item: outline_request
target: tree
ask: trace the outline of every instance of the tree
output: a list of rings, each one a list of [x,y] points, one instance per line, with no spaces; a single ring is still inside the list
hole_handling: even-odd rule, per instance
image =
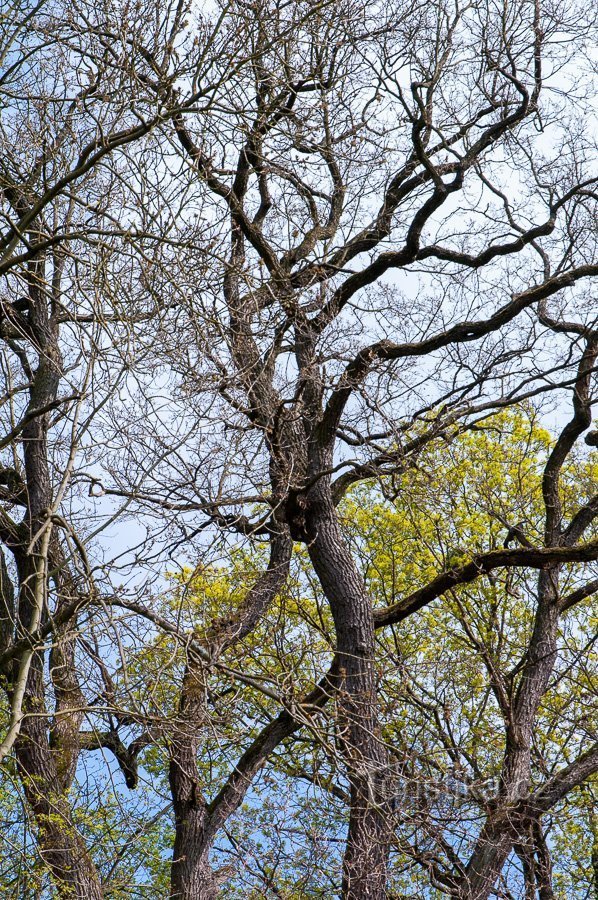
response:
[[[88,702],[81,687],[76,656],[76,631],[82,610],[98,597],[72,509],[78,491],[72,491],[77,455],[84,454],[93,419],[106,404],[128,363],[121,353],[133,321],[124,307],[111,302],[110,292],[127,277],[122,260],[128,259],[126,209],[118,216],[120,171],[109,155],[147,134],[170,114],[167,108],[144,102],[142,60],[130,43],[130,10],[90,8],[85,4],[16,1],[0,17],[2,127],[0,172],[2,275],[0,302],[4,422],[0,540],[10,556],[0,555],[1,590],[0,637],[3,682],[10,710],[0,758],[14,751],[19,776],[36,826],[40,854],[56,880],[59,893],[91,898],[103,896],[99,879],[73,819],[68,799],[80,752],[79,731]],[[156,16],[136,12],[135,22],[148,41],[175,37],[180,24],[175,15]],[[105,44],[106,15],[122,37]],[[160,59],[172,76],[170,49],[166,48]],[[45,680],[45,655],[49,648],[50,683]],[[110,332],[102,327],[106,315],[114,325]],[[141,323],[148,313],[138,308],[134,313]],[[59,514],[71,506],[68,521]]]
[[[124,4],[118,14],[81,5],[23,7],[17,28],[7,25],[4,86],[14,111],[5,133],[34,135],[26,165],[10,155],[2,175],[6,288],[3,312],[8,417],[2,542],[12,556],[3,566],[4,674],[11,715],[4,750],[13,750],[41,849],[60,895],[102,896],[101,876],[75,823],[69,793],[82,752],[101,748],[115,757],[131,787],[137,782],[140,753],[166,743],[174,824],[171,897],[211,898],[219,888],[210,858],[214,840],[241,804],[260,769],[322,715],[332,715],[336,762],[342,761],[348,819],[341,891],[344,898],[385,897],[396,833],[397,773],[378,688],[376,632],[382,634],[456,589],[504,570],[539,571],[531,632],[523,660],[505,687],[503,672],[492,675],[492,689],[506,733],[499,789],[465,858],[423,859],[438,890],[470,900],[489,897],[514,849],[527,873],[534,857],[547,894],[546,842],[534,832],[542,816],[597,769],[595,746],[534,789],[531,757],[537,717],[556,664],[560,616],[595,590],[594,579],[563,596],[562,567],[598,559],[597,541],[587,538],[598,507],[594,494],[564,507],[563,470],[591,419],[598,334],[587,286],[598,272],[591,229],[595,182],[588,173],[592,151],[583,108],[589,13],[578,7],[546,11],[538,4],[429,6],[261,2],[224,4],[203,17],[180,5],[159,15]],[[462,537],[434,575],[421,567],[403,596],[378,609],[338,508],[350,487],[378,480],[388,498],[412,486],[404,475],[503,408],[569,394],[574,407],[547,459],[542,478],[543,531],[530,539],[524,521],[500,520],[511,546],[486,544],[469,559],[461,553]],[[315,668],[303,699],[273,685],[279,673],[248,675],[226,661],[248,652],[265,618],[287,587],[299,544],[330,614],[328,668]],[[232,557],[243,548],[256,574],[244,593],[206,606],[188,630],[143,595],[143,573],[163,572],[170,554],[211,571],[220,554]],[[270,720],[250,743],[236,735],[240,754],[216,794],[198,759],[209,715],[209,680],[225,677],[267,697]],[[173,717],[143,710],[127,678],[127,645],[140,637],[114,610],[126,610],[177,641],[185,658]],[[131,516],[144,533],[127,554],[97,542],[103,525],[123,531]],[[492,664],[493,637],[467,636],[487,667]],[[70,383],[68,401],[58,401],[61,383]],[[133,598],[118,581],[131,573]],[[62,62],[50,85],[49,59]]]

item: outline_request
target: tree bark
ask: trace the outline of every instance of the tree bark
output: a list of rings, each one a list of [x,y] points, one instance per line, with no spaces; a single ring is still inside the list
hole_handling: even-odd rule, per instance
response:
[[[308,545],[311,561],[330,605],[335,627],[339,668],[337,695],[341,744],[350,783],[351,808],[343,871],[342,897],[348,900],[380,900],[386,896],[386,891],[390,830],[383,789],[387,771],[387,756],[381,737],[377,714],[376,681],[374,654],[374,623],[371,603],[364,584],[343,537],[329,487],[320,485],[315,498],[310,524],[313,536]]]
[[[538,583],[538,606],[526,664],[523,669],[508,728],[497,813],[489,817],[480,834],[468,865],[462,895],[467,900],[487,900],[522,828],[521,816],[518,807],[529,791],[531,776],[530,771],[532,738],[538,707],[545,692],[553,669],[557,651],[557,633],[559,617],[558,588],[558,566],[552,566],[540,572]]]
[[[65,798],[48,741],[45,720],[38,715],[42,712],[39,685],[44,681],[40,660],[36,657],[30,671],[27,702],[24,711],[29,714],[23,723],[20,734],[15,744],[15,754],[19,773],[28,802],[35,818],[41,857],[49,869],[55,883],[58,897],[70,900],[101,900],[103,893],[99,877],[85,844],[72,821],[68,804]]]
[[[205,699],[199,664],[190,659],[185,673],[179,705],[179,714],[176,732],[172,740],[170,752],[169,779],[175,819],[175,837],[172,860],[170,897],[174,900],[215,900],[217,886],[208,858],[209,846],[206,847],[205,834],[209,818],[207,806],[203,796],[197,766],[197,755],[199,743],[199,731],[205,715]]]
[[[19,529],[19,538],[10,547],[16,562],[19,586],[15,640],[26,638],[48,619],[47,593],[48,589],[47,554],[52,538],[48,533],[53,494],[48,459],[49,413],[38,413],[56,401],[62,370],[62,360],[58,344],[58,324],[50,314],[45,287],[44,260],[35,260],[29,266],[29,313],[24,325],[31,335],[38,357],[38,364],[32,382],[27,413],[30,417],[22,431],[27,504],[25,518]],[[61,750],[55,754],[51,745],[45,694],[43,653],[35,651],[26,678],[22,710],[23,716],[14,746],[18,772],[37,827],[40,854],[54,879],[58,896],[78,900],[100,900],[103,895],[100,878],[86,847],[73,822],[66,794],[67,787],[74,774],[78,755],[78,738],[64,757]],[[72,702],[64,703],[66,695],[74,690],[74,673],[58,672],[57,713],[69,716],[73,708]],[[20,660],[18,656],[11,661],[7,694],[11,698],[19,676]],[[71,642],[55,659],[72,667],[74,650]],[[59,732],[70,727],[66,720],[59,724]],[[79,718],[75,715],[74,730],[78,730]]]
[[[33,657],[28,676],[22,711],[24,716],[14,749],[18,772],[37,827],[40,854],[54,879],[58,897],[73,900],[101,900],[103,893],[99,877],[85,844],[72,820],[65,792],[64,775],[57,764],[59,760],[50,747],[44,683],[43,656],[36,652]],[[19,555],[17,561],[21,588],[19,605],[21,624],[26,627],[35,601],[32,595],[38,578],[37,568],[40,563],[35,556]],[[13,661],[13,673],[16,677],[19,666],[19,658]]]

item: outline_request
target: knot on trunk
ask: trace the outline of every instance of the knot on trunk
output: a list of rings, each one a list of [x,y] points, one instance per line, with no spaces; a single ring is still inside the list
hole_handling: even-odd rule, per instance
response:
[[[287,524],[293,541],[302,542],[308,542],[311,538],[308,519],[310,510],[310,502],[306,494],[300,490],[291,490],[289,493],[283,509],[283,517]]]

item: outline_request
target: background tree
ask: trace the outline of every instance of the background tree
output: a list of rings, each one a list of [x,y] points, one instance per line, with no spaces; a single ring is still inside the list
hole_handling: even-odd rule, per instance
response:
[[[102,897],[101,885],[68,798],[82,747],[79,731],[91,698],[83,692],[76,634],[80,626],[94,645],[86,608],[100,597],[78,530],[84,512],[77,483],[77,468],[101,443],[91,424],[122,380],[131,358],[132,329],[153,314],[141,296],[133,309],[135,285],[143,275],[143,262],[134,265],[127,233],[131,223],[129,201],[120,188],[123,173],[113,152],[147,135],[171,113],[144,90],[143,55],[135,51],[134,31],[140,27],[146,41],[162,43],[161,65],[174,76],[172,45],[181,26],[179,9],[155,15],[157,9],[103,8],[91,4],[17,3],[0,13],[0,100],[3,108],[0,174],[0,245],[1,249],[0,338],[2,342],[3,415],[0,539],[5,549],[0,557],[0,652],[9,712],[0,758],[14,752],[16,768],[34,823],[41,857],[53,875],[60,896]],[[103,528],[87,519],[84,537]],[[105,36],[107,17],[115,31],[108,46]],[[128,303],[118,295],[127,290]]]

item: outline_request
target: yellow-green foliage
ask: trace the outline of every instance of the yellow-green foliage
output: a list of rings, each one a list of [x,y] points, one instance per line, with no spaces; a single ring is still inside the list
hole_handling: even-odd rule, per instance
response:
[[[378,633],[379,692],[385,737],[408,778],[429,783],[451,774],[478,782],[495,780],[500,770],[505,744],[504,720],[493,693],[492,670],[505,677],[515,669],[512,691],[517,689],[517,666],[523,658],[533,622],[537,571],[500,571],[453,590],[401,624]],[[344,527],[375,607],[387,605],[423,586],[440,572],[503,545],[510,525],[520,524],[530,542],[541,545],[543,532],[542,471],[552,448],[552,438],[529,410],[497,414],[471,430],[430,445],[411,468],[393,480],[391,500],[386,485],[366,484],[354,489],[341,505]],[[218,662],[232,670],[253,677],[290,700],[308,690],[326,669],[335,648],[330,614],[303,547],[295,547],[290,580],[252,634],[220,656]],[[556,676],[540,708],[536,730],[533,778],[539,782],[575,755],[585,733],[572,733],[573,723],[583,721],[596,697],[595,660],[586,644],[596,621],[585,604],[564,618]],[[162,613],[188,634],[208,646],[211,623],[234,613],[266,563],[265,548],[234,549],[224,563],[187,568],[171,576],[162,597]],[[207,711],[198,763],[207,783],[217,788],[251,738],[280,709],[276,701],[212,665],[203,673]],[[175,716],[187,649],[171,636],[160,634],[130,661],[129,677],[136,685],[139,708],[150,718],[167,719]],[[323,746],[307,731],[272,763],[281,778],[305,777],[307,769],[317,774],[321,788],[334,779],[334,724],[321,719]],[[563,897],[569,896],[572,870],[588,881],[588,819],[586,797],[579,792],[552,838],[568,861],[556,879]],[[598,490],[598,453],[573,455],[561,479],[566,517]],[[472,800],[451,810],[447,829],[466,841],[480,810]],[[146,752],[144,764],[156,777],[165,777],[164,749]],[[572,588],[585,573],[581,566],[566,566],[562,574],[563,591]],[[412,891],[416,877],[408,866],[409,876],[397,875],[396,890]],[[255,809],[246,805],[240,816],[255,821]]]

